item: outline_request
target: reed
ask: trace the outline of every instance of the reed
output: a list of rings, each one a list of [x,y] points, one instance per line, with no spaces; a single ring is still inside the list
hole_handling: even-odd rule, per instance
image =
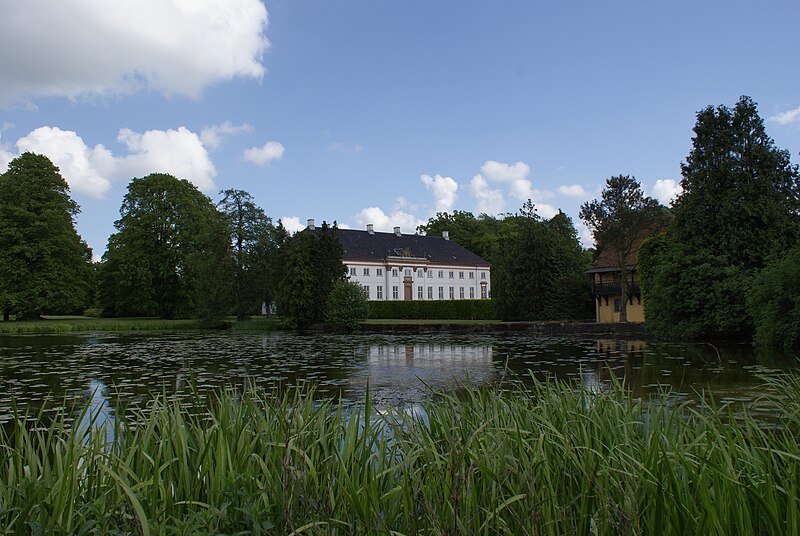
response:
[[[401,408],[375,411],[367,401],[354,407],[315,399],[313,391],[259,392],[221,391],[209,401],[181,402],[159,396],[145,408],[118,408],[111,442],[107,432],[75,429],[64,415],[42,427],[19,415],[0,435],[0,530],[13,534],[104,533],[133,534],[797,534],[800,529],[800,377],[793,375],[771,380],[765,392],[781,415],[778,427],[761,424],[744,409],[735,415],[710,400],[699,408],[675,404],[669,394],[646,404],[632,398],[617,384],[607,393],[589,393],[561,383],[541,382],[508,392],[473,387],[457,397],[438,393],[415,412]]]

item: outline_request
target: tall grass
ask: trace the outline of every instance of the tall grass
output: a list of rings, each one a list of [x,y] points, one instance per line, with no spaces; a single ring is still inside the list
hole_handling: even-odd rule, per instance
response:
[[[510,393],[475,388],[458,397],[439,394],[414,413],[399,409],[375,412],[368,401],[354,408],[314,399],[313,393],[220,392],[202,412],[162,397],[141,410],[118,411],[112,443],[106,433],[75,430],[64,417],[43,428],[30,427],[20,415],[13,426],[0,434],[0,531],[19,534],[97,533],[145,534],[797,534],[800,529],[800,378],[790,376],[772,381],[773,403],[781,412],[780,428],[764,427],[746,413],[732,416],[710,403],[698,409],[671,405],[669,397],[643,406],[616,386],[609,393],[592,394],[558,383],[541,383]]]
[[[71,316],[67,317],[52,316],[37,320],[0,322],[0,334],[21,334],[54,333],[81,331],[114,331],[118,332],[131,331],[153,331],[207,329],[206,325],[195,319],[126,318],[102,318],[80,317]],[[252,317],[241,321],[230,319],[225,323],[225,327],[230,327],[235,330],[250,331],[273,331],[280,327],[278,321],[272,318]]]

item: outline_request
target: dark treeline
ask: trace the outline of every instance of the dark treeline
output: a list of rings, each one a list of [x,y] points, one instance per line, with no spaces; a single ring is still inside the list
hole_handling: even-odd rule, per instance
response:
[[[102,263],[91,264],[91,251],[75,230],[74,217],[80,212],[57,168],[44,156],[26,153],[11,162],[8,171],[0,176],[0,305],[4,318],[35,318],[45,313],[89,313],[110,316],[156,316],[166,318],[198,318],[215,325],[231,313],[241,319],[274,303],[289,326],[298,327],[328,319],[352,325],[352,310],[365,317],[358,291],[347,288],[336,224],[290,236],[279,222],[275,225],[246,191],[224,190],[216,204],[189,182],[161,173],[131,180]],[[626,260],[645,234],[638,261],[649,330],[662,337],[676,339],[743,339],[796,352],[800,347],[800,173],[786,151],[776,148],[752,99],[743,96],[732,109],[722,106],[704,108],[697,115],[691,152],[681,166],[683,191],[670,209],[647,197],[634,177],[622,175],[609,178],[600,198],[582,205],[580,217],[593,232],[598,251],[611,251],[628,283]],[[595,316],[585,273],[596,252],[581,248],[573,222],[562,212],[547,220],[539,216],[530,200],[516,213],[498,217],[459,211],[438,214],[417,230],[432,236],[448,230],[451,238],[492,263],[492,296],[501,320],[584,320]]]

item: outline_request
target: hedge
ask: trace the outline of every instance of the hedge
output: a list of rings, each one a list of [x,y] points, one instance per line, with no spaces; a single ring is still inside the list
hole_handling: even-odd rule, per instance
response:
[[[498,319],[494,300],[435,300],[427,301],[423,300],[417,301],[369,301],[369,319],[427,319],[470,320],[489,320]]]

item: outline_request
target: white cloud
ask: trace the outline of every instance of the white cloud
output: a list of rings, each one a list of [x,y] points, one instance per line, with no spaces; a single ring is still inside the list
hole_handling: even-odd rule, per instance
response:
[[[555,216],[559,212],[557,208],[551,205],[544,203],[539,203],[534,205],[536,211],[538,215],[545,219],[549,219]]]
[[[675,199],[678,196],[683,192],[681,185],[675,179],[660,179],[655,182],[652,195],[661,203],[665,205],[670,205]]]
[[[519,161],[513,164],[508,164],[492,160],[485,162],[481,168],[481,174],[489,181],[506,184],[510,194],[513,198],[523,202],[530,199],[536,202],[551,198],[555,195],[551,192],[532,188],[532,183],[528,177],[530,173],[530,166],[523,162]]]
[[[562,185],[557,188],[558,193],[564,196],[584,198],[588,198],[589,194],[582,186],[577,184],[571,185]]]
[[[126,145],[131,154],[118,159],[116,163],[116,174],[125,178],[146,175],[150,173],[168,173],[180,178],[184,178],[195,184],[199,189],[208,192],[215,190],[214,178],[217,172],[199,136],[184,127],[180,127],[176,130],[151,130],[140,134],[126,128],[119,130],[118,140]]]
[[[427,222],[420,219],[413,215],[401,210],[393,210],[390,215],[385,214],[383,210],[378,207],[369,207],[361,210],[356,216],[356,221],[363,230],[367,224],[373,224],[375,231],[382,232],[392,232],[394,226],[399,226],[403,234],[412,234],[416,232],[416,227]]]
[[[302,224],[299,217],[295,216],[284,216],[280,218],[280,220],[284,228],[289,232],[293,234],[297,232],[301,231],[306,228],[306,225]]]
[[[340,152],[351,155],[361,153],[363,150],[363,145],[356,143],[350,146],[342,142],[334,142],[327,145],[327,150],[336,152]]]
[[[452,210],[457,199],[458,184],[452,177],[444,177],[438,174],[434,177],[424,174],[419,177],[428,190],[432,191],[435,199],[437,212],[448,212]]]
[[[584,222],[580,221],[577,226],[578,233],[580,242],[584,248],[594,247],[595,243],[590,229]]]
[[[7,162],[26,151],[44,154],[60,169],[61,174],[74,191],[100,198],[110,189],[113,180],[124,180],[157,172],[169,173],[178,177],[187,179],[206,192],[213,191],[215,187],[213,179],[217,172],[199,136],[184,127],[173,130],[151,130],[140,134],[128,129],[120,129],[117,139],[127,146],[129,154],[118,157],[100,143],[91,149],[76,132],[63,130],[57,127],[44,126],[37,129],[16,141],[17,155],[0,149],[0,169],[5,169]]]
[[[769,121],[772,121],[782,125],[785,125],[797,122],[800,123],[800,107],[776,114],[768,118]]]
[[[282,159],[285,149],[281,143],[273,141],[269,141],[261,147],[255,147],[247,149],[243,152],[244,159],[262,167],[267,165],[273,161]]]
[[[88,147],[76,132],[62,130],[56,127],[45,126],[36,129],[24,137],[17,140],[16,144],[19,154],[26,152],[31,152],[45,155],[59,168],[62,176],[68,183],[71,190],[95,197],[101,197],[110,189],[111,185],[109,174],[113,167],[113,157],[108,149],[99,144],[92,148]]]
[[[213,150],[217,149],[221,144],[224,137],[244,133],[248,133],[253,131],[253,126],[247,123],[240,125],[233,125],[230,121],[226,121],[221,124],[205,127],[201,130],[200,137],[203,143],[208,149]]]
[[[496,215],[505,211],[505,204],[502,193],[500,190],[490,188],[488,182],[480,175],[476,175],[470,183],[469,190],[472,195],[476,198],[477,204],[475,209],[478,214],[484,213],[490,215]]]
[[[209,84],[238,77],[261,78],[265,72],[260,60],[269,43],[265,35],[268,19],[267,10],[260,0],[120,0],[66,0],[58,2],[47,0],[27,0],[23,2],[4,2],[3,15],[0,19],[0,62],[3,72],[0,82],[0,106],[14,101],[43,96],[60,96],[72,98],[90,95],[127,94],[143,89],[159,91],[167,95],[178,94],[195,97]]]

